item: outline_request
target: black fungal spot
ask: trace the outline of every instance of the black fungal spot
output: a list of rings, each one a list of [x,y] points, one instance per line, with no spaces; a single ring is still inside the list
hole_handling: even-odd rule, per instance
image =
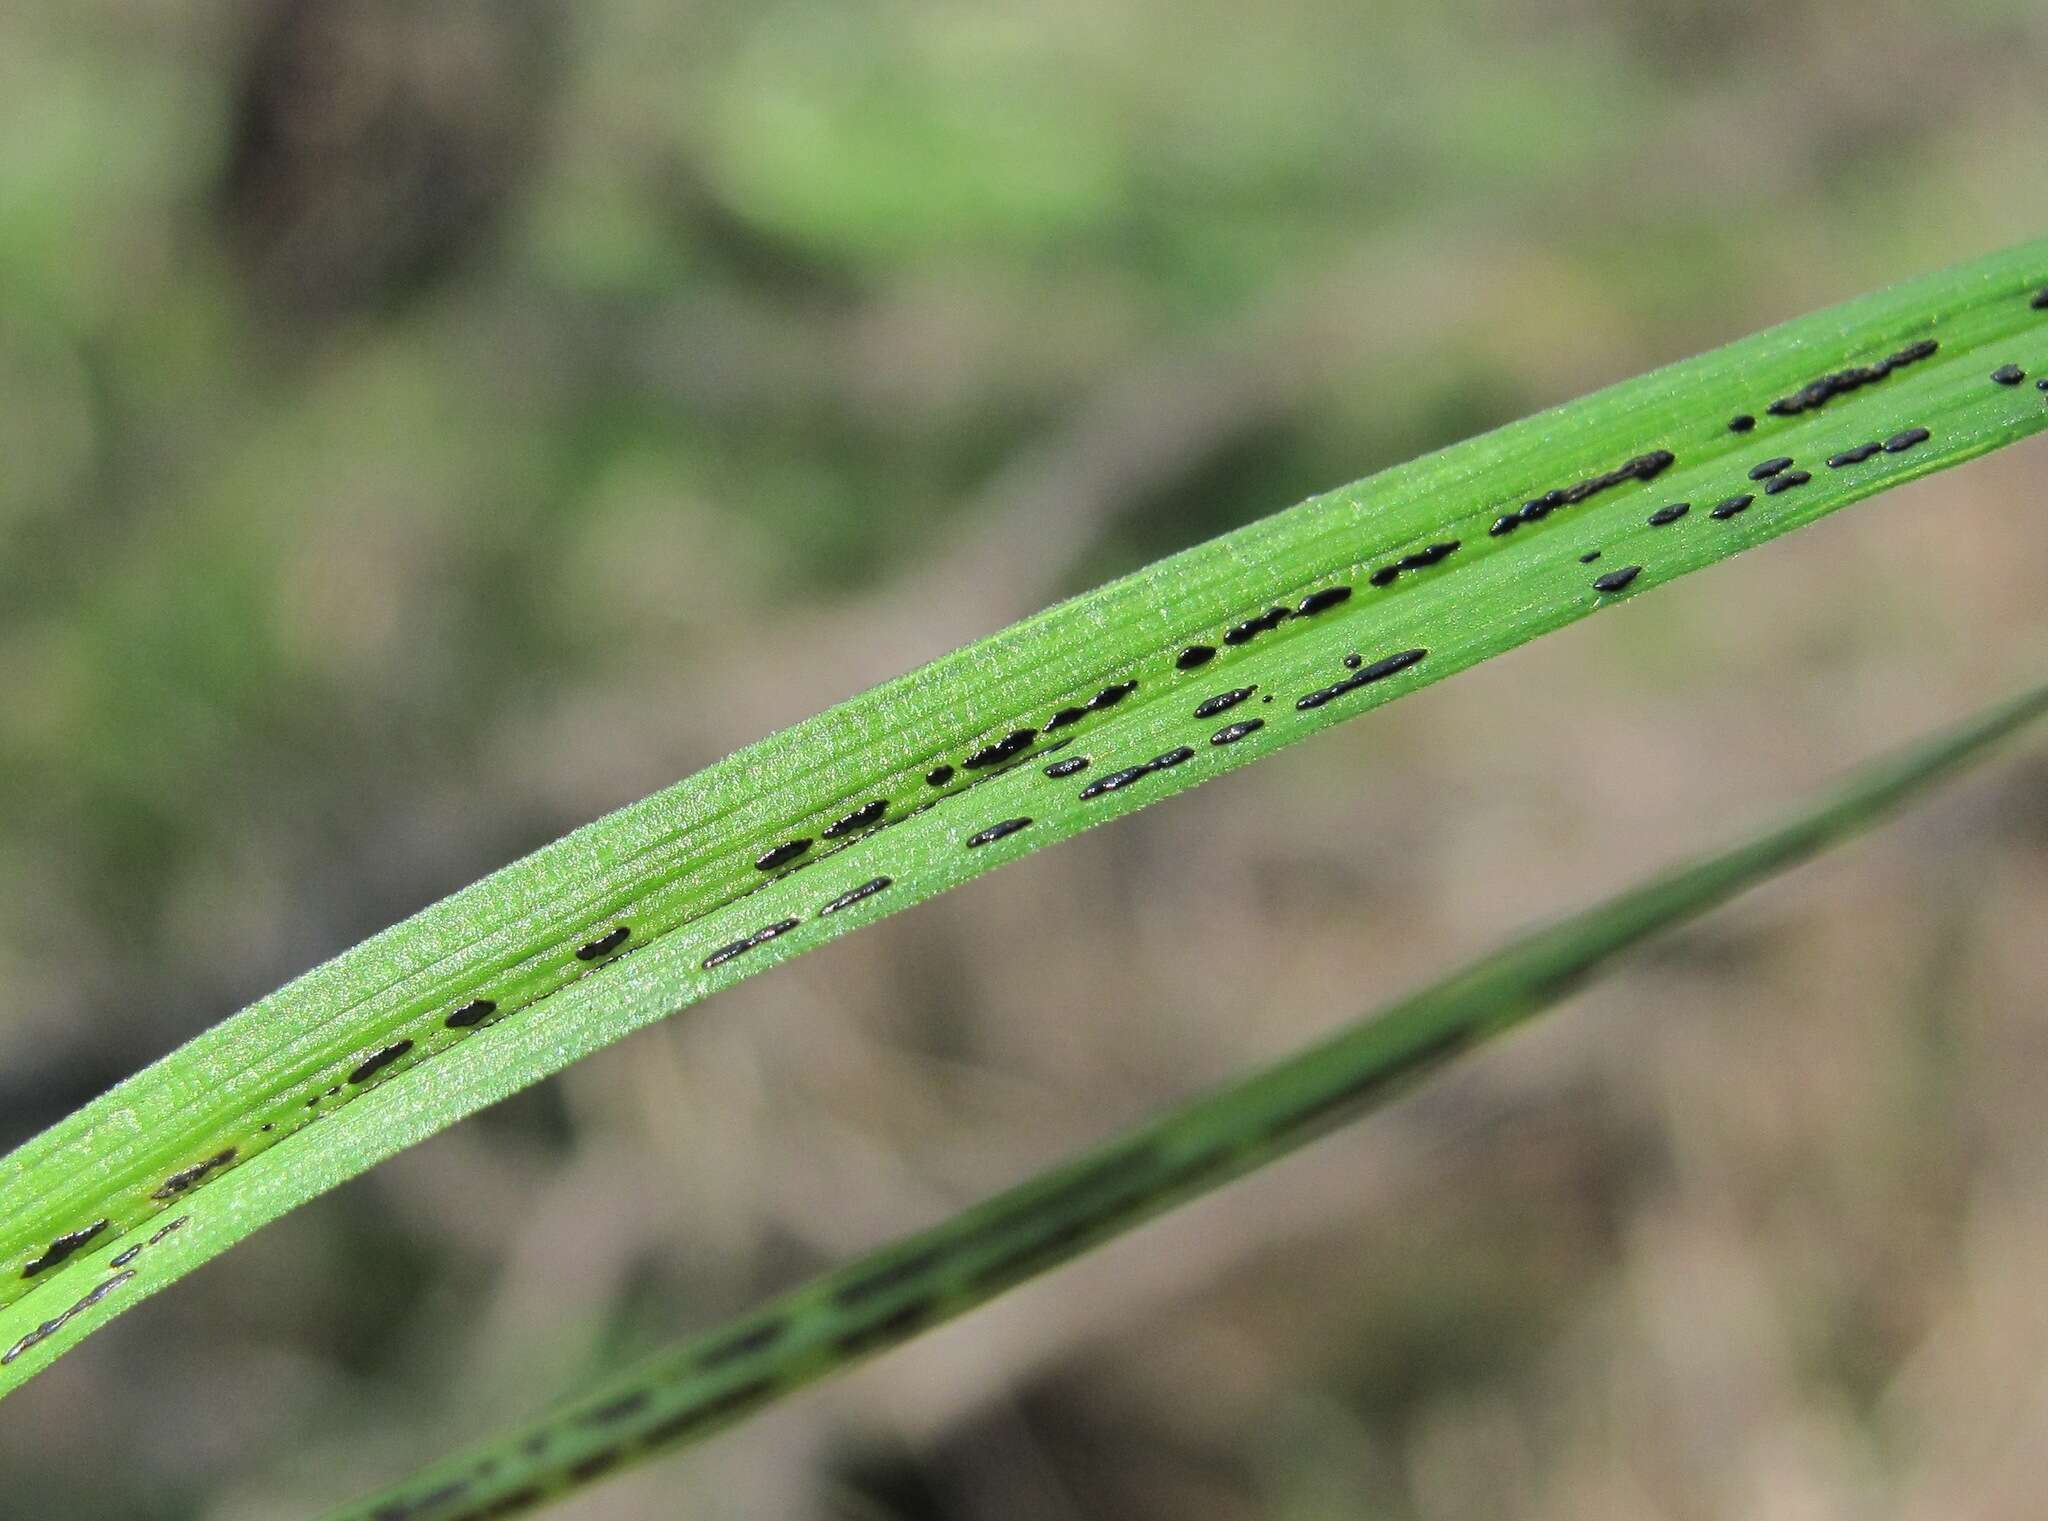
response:
[[[1603,551],[1596,549],[1582,554],[1579,558],[1579,564],[1592,564],[1601,558]]]
[[[1264,721],[1259,719],[1250,719],[1241,721],[1228,725],[1211,736],[1210,743],[1217,746],[1223,746],[1235,743],[1260,729],[1264,726]]]
[[[84,1228],[56,1237],[41,1254],[25,1265],[22,1275],[24,1279],[32,1277],[60,1263],[94,1239],[109,1226],[109,1219],[102,1218]]]
[[[1002,738],[969,754],[962,763],[965,770],[981,769],[1007,760],[1030,746],[1039,733],[1036,729],[1027,727],[1010,732]]]
[[[1062,708],[1049,717],[1044,726],[1044,732],[1049,733],[1079,721],[1086,716],[1087,709],[1080,706],[1068,706]]]
[[[1138,765],[1123,768],[1105,775],[1082,789],[1078,796],[1080,800],[1086,801],[1129,785],[1150,774],[1151,768],[1147,765]]]
[[[1488,530],[1489,535],[1497,537],[1513,532],[1519,525],[1521,520],[1517,514],[1506,514],[1496,518]]]
[[[945,785],[954,776],[954,768],[948,764],[942,764],[927,772],[926,780],[929,785],[936,787]]]
[[[578,948],[575,953],[576,959],[587,962],[597,961],[625,944],[631,935],[630,926],[620,925]],[[802,847],[807,848],[809,844],[808,840],[802,842]]]
[[[1881,443],[1873,441],[1859,445],[1831,456],[1827,461],[1829,468],[1842,468],[1863,462],[1880,452],[1883,447]]]
[[[1085,704],[1092,711],[1100,711],[1113,707],[1137,689],[1138,683],[1134,679],[1104,688]]]
[[[1790,395],[1773,401],[1767,409],[1773,415],[1792,416],[1821,407],[1834,397],[1883,379],[1896,370],[1926,358],[1938,351],[1938,341],[1924,338],[1873,364],[1854,366],[1819,377]]]
[[[2017,386],[2023,382],[2026,377],[2025,371],[2018,364],[2005,364],[1991,372],[1990,378],[1996,383],[2005,386]]]
[[[834,914],[884,890],[892,884],[893,879],[886,876],[879,876],[861,884],[836,897],[819,909],[820,916]]]
[[[1931,436],[1929,430],[1923,427],[1913,427],[1897,433],[1884,441],[1882,447],[1885,452],[1892,453],[1904,452],[1928,440]]]
[[[1808,483],[1811,479],[1810,473],[1803,470],[1793,470],[1771,478],[1765,483],[1764,490],[1767,495],[1775,495],[1798,486]]]
[[[1719,520],[1725,520],[1733,517],[1748,509],[1756,499],[1750,494],[1739,494],[1716,504],[1710,511],[1710,517]]]
[[[2036,381],[2036,389],[2044,392],[2048,392],[2048,377],[2044,377]]]
[[[173,1174],[153,1192],[152,1197],[159,1200],[168,1199],[191,1188],[212,1172],[231,1163],[237,1155],[237,1148],[229,1147],[202,1161]]]
[[[1347,585],[1336,585],[1305,595],[1297,604],[1294,610],[1297,617],[1309,617],[1342,603],[1352,597],[1352,588]]]
[[[755,864],[758,870],[765,871],[773,870],[794,860],[810,849],[813,841],[807,837],[798,837],[773,846],[756,858]]]
[[[60,1330],[73,1318],[97,1304],[116,1288],[135,1277],[134,1269],[121,1272],[103,1281],[58,1316],[45,1321],[22,1337],[0,1356],[0,1366],[10,1364],[24,1353]]]
[[[1634,457],[1614,469],[1580,481],[1567,488],[1554,488],[1524,504],[1516,515],[1523,522],[1539,521],[1557,508],[1580,503],[1598,493],[1629,482],[1652,480],[1675,462],[1675,456],[1670,450],[1658,449]]]
[[[146,1244],[153,1247],[184,1226],[188,1222],[189,1216],[181,1216],[174,1219],[151,1235]]]
[[[414,1040],[406,1039],[384,1048],[372,1054],[359,1063],[350,1073],[348,1080],[351,1084],[362,1084],[387,1066],[404,1056],[414,1048]]]
[[[709,1370],[725,1364],[766,1350],[780,1340],[788,1331],[788,1322],[779,1318],[731,1335],[698,1355],[695,1366],[700,1370]]]
[[[1745,433],[1750,431],[1756,426],[1756,420],[1754,416],[1746,413],[1737,415],[1729,420],[1727,426],[1730,431],[1738,433]]]
[[[1794,461],[1791,456],[1779,456],[1759,462],[1747,472],[1750,479],[1756,481],[1764,480],[1779,474],[1793,465]]]
[[[1275,606],[1268,608],[1265,612],[1244,621],[1227,630],[1223,637],[1225,645],[1238,646],[1248,642],[1259,634],[1273,629],[1292,615],[1288,608]]]
[[[1090,758],[1085,756],[1072,756],[1050,764],[1043,769],[1043,775],[1056,779],[1071,775],[1087,768],[1091,763]]]
[[[1384,586],[1392,583],[1401,573],[1419,570],[1435,565],[1461,548],[1461,541],[1454,540],[1435,543],[1404,556],[1399,560],[1374,572],[1368,579],[1373,586]]]
[[[449,1028],[467,1028],[478,1024],[496,1011],[496,1003],[488,999],[475,999],[457,1008],[444,1019],[444,1025]]]
[[[585,1414],[582,1418],[583,1423],[589,1425],[606,1425],[627,1418],[642,1411],[650,1401],[650,1394],[643,1389],[622,1396]]]
[[[790,917],[764,927],[711,953],[701,964],[704,970],[711,970],[758,946],[776,938],[797,926],[799,921]]]
[[[1603,594],[1615,593],[1624,589],[1638,577],[1642,569],[1640,565],[1629,565],[1599,576],[1592,583],[1593,589]]]
[[[1001,821],[981,830],[964,841],[967,848],[976,848],[992,843],[1024,829],[1032,823],[1031,817],[1018,817]]]
[[[1212,696],[1193,708],[1192,717],[1200,719],[1216,716],[1252,696],[1256,690],[1256,686],[1247,686]]]
[[[1177,656],[1176,663],[1179,670],[1186,671],[1196,669],[1214,658],[1216,651],[1214,647],[1199,644],[1187,647]]]
[[[1647,520],[1648,525],[1655,527],[1664,526],[1677,521],[1689,513],[1691,506],[1690,502],[1679,502],[1665,506],[1652,513]]]
[[[1346,655],[1342,663],[1348,669],[1356,670],[1363,665],[1363,655],[1354,652]]]
[[[1187,746],[1179,746],[1153,758],[1147,765],[1148,770],[1159,771],[1173,768],[1193,758],[1195,751]]]
[[[2048,287],[2045,287],[2031,299],[2030,308],[2036,310],[2048,310]]]
[[[831,824],[821,831],[823,838],[836,839],[857,831],[880,820],[887,813],[888,799],[873,800]]]
[[[1353,675],[1328,687],[1304,695],[1296,700],[1296,709],[1302,711],[1312,710],[1351,692],[1385,679],[1420,662],[1428,654],[1426,649],[1417,648],[1400,652],[1363,667]]]
[[[136,1258],[144,1248],[140,1243],[125,1249],[110,1259],[109,1266],[117,1269],[125,1266]]]

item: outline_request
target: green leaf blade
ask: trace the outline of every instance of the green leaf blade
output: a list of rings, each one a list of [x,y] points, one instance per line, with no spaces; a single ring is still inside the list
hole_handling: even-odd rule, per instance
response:
[[[2036,243],[1795,322],[1329,493],[1080,597],[771,737],[436,904],[217,1026],[0,1161],[0,1349],[79,1302],[102,1264],[184,1214],[177,1260],[193,1265],[283,1209],[626,1033],[883,913],[893,912],[1024,853],[1248,762],[1426,683],[1903,481],[1961,462],[2048,426],[2048,398],[1987,379],[2005,361],[2048,370],[2048,316],[2028,304],[2048,275],[2048,243]],[[1791,416],[1773,418],[1767,407],[1826,373],[1870,363],[1930,337],[1939,351]],[[144,1273],[0,1369],[0,1395],[159,1281]],[[1541,493],[1598,478],[1652,449],[1674,456],[1652,479],[1620,481],[1497,537],[1488,528]],[[1795,455],[1812,480],[1772,496],[1746,481],[1747,464],[1774,452]],[[1229,643],[1230,631],[1341,584],[1349,599]],[[1917,447],[1830,469],[1829,457],[1916,425],[1931,435]],[[1306,708],[1297,705],[1408,649],[1428,651],[1415,664]],[[1096,781],[1187,748],[1193,755],[1084,800]],[[1248,686],[1256,693],[1231,711],[1197,719],[1206,698]],[[1030,748],[983,767],[968,762],[1026,729]],[[1374,575],[1452,541],[1459,547],[1377,585]],[[1739,517],[1713,519],[1710,505],[1739,490],[1757,498]],[[1631,564],[1643,569],[1613,597],[1592,581]],[[881,802],[883,817],[833,838],[833,825]],[[811,845],[768,871],[756,862],[799,838]],[[1081,754],[1089,769],[1053,779],[1042,768]],[[1683,519],[1652,527],[1656,507],[1689,499]],[[824,907],[885,877],[889,885],[829,914]],[[993,824],[1031,821],[985,844],[969,844]],[[1727,430],[1736,411],[1761,419],[1752,434]],[[1181,661],[1196,645],[1219,653],[1190,670]],[[61,1261],[52,1250],[108,1222]],[[1261,726],[1216,744],[1218,730],[1255,721]]]

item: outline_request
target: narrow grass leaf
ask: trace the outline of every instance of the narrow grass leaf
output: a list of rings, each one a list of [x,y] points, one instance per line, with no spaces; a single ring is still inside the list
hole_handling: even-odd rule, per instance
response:
[[[1516,645],[1896,485],[2048,428],[2048,394],[1990,378],[2008,365],[2048,374],[2048,314],[2031,300],[2048,281],[2048,240],[2002,253],[1800,320],[1339,489],[1111,583],[827,711],[576,832],[383,932],[208,1031],[0,1160],[0,1354],[2,1396],[84,1335],[276,1215],[427,1135],[710,992],[1033,850],[1241,765]]]

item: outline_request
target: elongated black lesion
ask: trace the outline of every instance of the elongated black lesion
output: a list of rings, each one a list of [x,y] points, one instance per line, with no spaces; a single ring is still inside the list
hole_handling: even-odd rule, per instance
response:
[[[1852,366],[1817,377],[1789,395],[1770,402],[1767,411],[1776,416],[1792,416],[1820,408],[1835,397],[1885,379],[1897,370],[1930,357],[1940,349],[1938,341],[1930,338],[1917,341],[1872,364]]]
[[[976,832],[965,841],[967,848],[978,848],[993,843],[1030,826],[1033,821],[1029,816],[1021,816],[999,821]]]
[[[1346,678],[1327,687],[1305,694],[1296,700],[1296,709],[1305,711],[1315,709],[1360,688],[1382,681],[1420,662],[1429,654],[1426,649],[1417,648],[1399,652],[1362,667]]]
[[[1293,611],[1297,617],[1309,617],[1336,606],[1349,599],[1353,593],[1349,585],[1336,585],[1303,595]]]
[[[835,897],[823,905],[818,911],[820,917],[833,915],[886,889],[893,884],[893,878],[886,876],[878,876],[860,884]]]
[[[1225,645],[1236,646],[1243,645],[1263,632],[1268,632],[1293,615],[1290,609],[1283,606],[1271,606],[1263,612],[1234,625],[1225,631],[1223,638]]]
[[[33,1277],[62,1262],[91,1242],[109,1227],[110,1220],[102,1218],[82,1228],[56,1237],[44,1251],[26,1264],[21,1275],[24,1279]]]
[[[236,1147],[229,1147],[170,1176],[153,1192],[152,1197],[159,1200],[169,1199],[193,1187],[209,1175],[233,1162],[238,1154]]]
[[[970,753],[962,763],[964,769],[982,769],[1005,761],[1027,749],[1037,737],[1039,731],[1035,728],[1027,727],[1014,730],[997,740]]]
[[[351,1071],[348,1081],[352,1084],[360,1085],[392,1063],[402,1058],[414,1048],[414,1040],[405,1039],[376,1051],[364,1059]]]
[[[1222,713],[1251,697],[1257,690],[1255,686],[1245,686],[1217,694],[1201,702],[1193,709],[1192,717],[1199,719],[1205,719]]]
[[[1398,560],[1376,570],[1367,578],[1370,585],[1380,587],[1391,585],[1401,574],[1420,570],[1433,566],[1457,551],[1462,546],[1460,541],[1450,540],[1431,544],[1422,549],[1405,555]]]
[[[468,1028],[480,1023],[496,1011],[497,1006],[493,1000],[479,998],[468,1001],[447,1015],[443,1022],[447,1028]]]
[[[771,871],[789,863],[809,850],[813,842],[808,837],[799,837],[782,842],[761,853],[756,859],[755,865],[758,870]]]
[[[864,828],[878,821],[886,814],[889,805],[886,797],[870,801],[826,827],[821,833],[825,839],[838,839]]]
[[[768,942],[797,927],[800,922],[794,918],[785,918],[763,927],[714,951],[703,960],[701,969],[712,970],[757,947]]]
[[[1513,532],[1525,523],[1540,521],[1559,508],[1575,505],[1601,492],[1629,483],[1652,480],[1676,462],[1671,450],[1659,448],[1634,456],[1613,469],[1584,479],[1568,487],[1552,488],[1522,504],[1519,509],[1499,516],[1489,529],[1489,535],[1497,537]]]
[[[629,925],[620,925],[579,947],[574,954],[578,960],[589,962],[600,960],[625,944],[632,932]]]
[[[1119,790],[1156,772],[1173,768],[1193,758],[1195,750],[1183,744],[1142,763],[1122,768],[1107,774],[1082,789],[1078,796],[1080,800],[1085,801]]]

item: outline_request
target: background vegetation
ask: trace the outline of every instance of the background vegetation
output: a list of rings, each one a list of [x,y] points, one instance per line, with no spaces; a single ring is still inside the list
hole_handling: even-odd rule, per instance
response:
[[[0,1145],[12,1144],[290,974],[582,820],[1057,597],[1307,493],[1830,300],[2048,226],[2048,22],[2033,5],[1453,5],[1018,3],[1003,7],[27,0],[0,23]],[[1713,843],[1848,761],[2008,691],[2048,643],[2038,440],[1819,526],[819,953],[593,1060],[292,1217],[63,1360],[0,1420],[0,1474],[24,1516],[266,1518],[309,1511],[566,1390],[602,1360],[685,1330],[950,1208],[1679,852]],[[707,1447],[565,1506],[574,1518],[1765,1517],[2024,1515],[2048,1478],[2040,1007],[2048,1006],[2048,772],[2018,765],[1726,914],[1385,1117]]]

